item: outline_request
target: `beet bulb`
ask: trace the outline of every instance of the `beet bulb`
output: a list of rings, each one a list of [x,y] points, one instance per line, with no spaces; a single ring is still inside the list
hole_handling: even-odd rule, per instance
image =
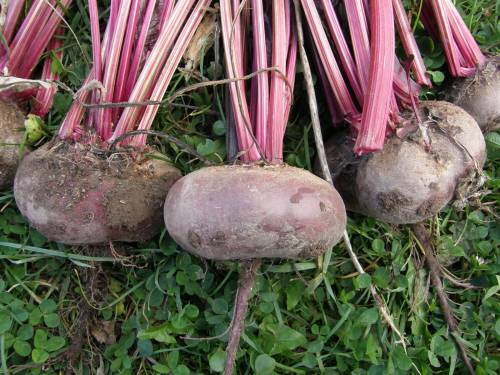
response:
[[[145,158],[136,161],[129,157],[119,153],[107,158],[97,155],[87,146],[80,144],[73,145],[59,141],[52,145],[46,145],[31,153],[24,158],[16,174],[14,190],[17,206],[33,227],[50,240],[70,245],[86,245],[106,243],[110,241],[139,242],[148,240],[161,231],[162,223],[162,209],[166,194],[171,185],[182,176],[178,170],[165,161]]]
[[[462,109],[450,103],[437,101],[421,102],[421,115],[427,128],[428,146],[422,138],[414,116],[407,113],[413,123],[406,125],[417,129],[401,138],[394,135],[387,139],[383,149],[357,158],[352,151],[353,142],[347,132],[340,136],[336,136],[326,143],[326,148],[329,166],[334,176],[334,184],[344,199],[348,210],[377,218],[383,221],[395,224],[417,223],[436,214],[451,201],[462,180],[482,167],[485,161],[485,143],[480,129],[474,119]]]
[[[165,223],[170,234],[185,250],[208,259],[223,260],[236,260],[262,258],[307,258],[320,255],[333,246],[340,240],[346,225],[346,215],[344,205],[337,191],[325,181],[304,170],[284,165],[266,166],[235,165],[205,168],[190,174],[177,182],[170,191],[165,202]]]

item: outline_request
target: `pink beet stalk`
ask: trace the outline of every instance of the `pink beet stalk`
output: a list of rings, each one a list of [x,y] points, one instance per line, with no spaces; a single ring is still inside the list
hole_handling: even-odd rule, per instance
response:
[[[356,97],[361,105],[363,100],[363,93],[360,86],[358,74],[355,62],[353,58],[346,39],[332,3],[330,0],[320,0],[324,9],[326,23],[329,29],[331,37],[334,43],[341,62],[342,66],[346,73],[347,77]],[[331,97],[331,92],[327,94]]]
[[[381,149],[384,143],[386,132],[386,128],[389,116],[391,100],[393,95],[394,55],[395,44],[393,10],[391,0],[370,0],[371,18],[371,52],[370,67],[367,96],[365,98],[361,123],[361,128],[357,138],[354,151],[358,154],[361,154]]]
[[[351,36],[357,70],[359,79],[363,93],[365,94],[368,86],[370,59],[370,45],[367,20],[362,0],[352,0],[350,1],[345,1],[344,3],[348,20],[348,23]]]
[[[194,0],[163,2],[156,0],[141,1],[137,0],[129,0],[123,1],[113,0],[110,17],[102,42],[99,41],[98,16],[96,12],[95,0],[89,0],[91,3],[89,8],[93,45],[94,65],[83,85],[83,89],[70,109],[60,129],[59,136],[64,139],[73,139],[82,142],[95,142],[94,130],[104,144],[112,142],[132,130],[149,130],[159,107],[158,105],[123,106],[123,110],[116,106],[109,108],[107,104],[126,102],[140,103],[147,101],[162,101],[171,79],[211,0]],[[98,104],[104,105],[98,111],[98,116],[94,120],[91,110],[86,123],[89,127],[81,127],[86,112],[84,104],[90,102],[91,94],[96,97],[95,88],[88,89],[87,85],[92,85],[94,80],[98,80],[102,73],[103,97]],[[146,44],[147,37],[153,27],[160,29],[161,22],[166,22],[150,51]],[[145,146],[146,136],[138,136],[119,142],[123,144],[130,144],[138,148]],[[158,9],[163,20],[159,19],[157,24],[152,21]],[[103,72],[98,72],[100,63]],[[161,4],[169,9],[159,8]]]
[[[297,51],[297,37],[290,2],[283,0],[272,1],[266,9],[263,0],[253,0],[250,7],[245,10],[245,16],[254,24],[252,29],[244,27],[243,14],[238,11],[243,3],[238,0],[221,0],[221,10],[222,32],[225,51],[227,76],[231,79],[239,79],[247,69],[244,57],[248,50],[253,49],[252,60],[247,65],[258,72],[252,83],[252,95],[248,98],[242,81],[229,83],[229,92],[241,159],[248,163],[264,160],[273,164],[281,164],[283,160],[283,141],[292,102],[292,95],[295,78]],[[264,18],[266,10],[270,10],[271,35],[266,31]],[[253,34],[242,39],[242,35],[251,31]],[[271,71],[263,71],[269,66]],[[250,116],[250,107],[253,115]]]
[[[395,16],[396,25],[401,41],[406,53],[407,57],[413,58],[412,68],[418,83],[424,85],[431,87],[432,84],[426,72],[426,68],[422,56],[418,47],[407,16],[405,10],[402,0],[393,0],[394,18]]]
[[[254,79],[253,83],[256,87],[255,99],[255,130],[257,142],[262,145],[267,137],[267,121],[269,110],[269,76],[267,72],[263,72]],[[255,31],[253,40],[254,42],[254,69],[259,70],[268,68],[265,24],[263,3],[262,0],[252,0],[252,5],[253,9],[252,16],[253,27]]]
[[[22,0],[9,1],[5,22],[2,31],[8,49],[0,48],[0,71],[4,74],[26,79],[35,78],[48,81],[58,80],[58,76],[52,70],[51,52],[60,60],[62,54],[62,30],[60,26],[64,11],[70,6],[72,0],[61,0],[54,4],[41,0],[34,0],[24,16],[23,11],[26,7],[26,2]],[[52,106],[53,97],[56,91],[56,86],[49,88],[29,89],[22,92],[6,91],[2,93],[2,98],[19,103],[23,103],[28,100],[32,100],[32,113],[42,117],[46,115]],[[33,72],[40,62],[45,52],[46,56],[40,77],[32,77]]]
[[[39,89],[33,101],[32,113],[44,118],[51,109],[53,102],[53,98],[57,90],[55,86],[48,88],[43,88]],[[59,27],[57,32],[49,44],[47,49],[52,53],[57,60],[61,60],[63,53],[61,49],[63,44],[62,35],[63,31],[61,27]],[[54,81],[59,79],[59,75],[52,71],[52,61],[50,57],[45,59],[41,76],[41,80],[50,81]]]
[[[314,41],[322,62],[325,66],[325,71],[332,91],[339,105],[342,117],[352,118],[357,116],[355,114],[359,113],[352,98],[347,85],[337,63],[336,58],[330,45],[328,37],[323,28],[322,22],[314,0],[300,0]]]

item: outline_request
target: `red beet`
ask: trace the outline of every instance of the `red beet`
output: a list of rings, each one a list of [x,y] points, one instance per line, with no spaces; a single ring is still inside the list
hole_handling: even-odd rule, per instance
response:
[[[0,190],[8,189],[12,185],[18,164],[21,156],[19,152],[19,146],[23,141],[23,133],[18,130],[24,128],[24,121],[25,119],[23,113],[14,106],[0,101]]]
[[[478,71],[475,76],[468,78],[458,78],[454,80],[452,85],[447,91],[445,97],[448,100],[461,107],[474,117],[480,127],[484,131],[496,130],[500,129],[500,56],[495,56],[490,58],[485,67]]]
[[[71,144],[60,141],[52,145],[47,145],[29,154],[20,164],[15,180],[15,199],[21,213],[29,220],[30,224],[50,240],[67,244],[96,244],[117,241],[131,242],[148,240],[159,232],[162,226],[162,209],[166,194],[170,186],[182,176],[177,169],[163,161],[145,158],[134,162],[128,154],[115,154],[105,158],[92,152],[91,147],[80,144]]]
[[[386,140],[383,150],[357,158],[352,151],[353,140],[347,133],[342,136],[336,136],[326,143],[328,162],[334,178],[335,185],[342,196],[349,210],[371,216],[386,222],[397,224],[417,223],[438,213],[453,197],[463,178],[469,176],[476,166],[481,169],[485,161],[485,143],[480,129],[474,119],[461,108],[446,102],[422,102],[421,107],[421,115],[428,127],[430,150],[427,149],[417,129],[403,138],[393,136]]]
[[[264,258],[304,258],[313,257],[321,254],[336,244],[340,240],[346,225],[346,215],[344,205],[337,191],[328,183],[304,170],[288,166],[259,166],[236,165],[205,168],[190,174],[177,182],[169,192],[165,205],[165,223],[170,234],[185,250],[206,258],[220,260],[230,260]]]

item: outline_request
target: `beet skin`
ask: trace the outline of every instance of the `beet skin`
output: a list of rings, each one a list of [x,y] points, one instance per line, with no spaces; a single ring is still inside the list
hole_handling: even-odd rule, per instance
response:
[[[491,56],[487,64],[472,77],[468,78],[456,78],[446,93],[445,99],[461,107],[474,117],[481,129],[485,132],[500,129],[500,56]]]
[[[14,180],[15,173],[19,163],[20,156],[19,147],[23,142],[23,132],[19,130],[24,128],[24,121],[25,119],[23,113],[14,106],[0,101],[0,191],[10,188]]]
[[[417,129],[401,138],[394,135],[387,139],[382,150],[358,158],[352,153],[353,143],[352,137],[348,133],[338,134],[326,142],[327,159],[334,179],[334,183],[343,198],[348,210],[370,216],[389,223],[398,224],[407,224],[420,222],[436,214],[451,201],[463,179],[474,173],[476,167],[481,169],[485,161],[485,143],[480,129],[474,119],[462,109],[450,103],[429,101],[420,103],[422,121],[427,128],[429,147],[428,149],[415,122],[414,115],[407,113],[409,128],[413,127]],[[315,169],[319,171],[318,161]]]
[[[220,260],[231,260],[265,258],[305,258],[317,256],[332,247],[340,240],[346,225],[346,214],[344,205],[337,191],[328,183],[304,170],[288,166],[255,166],[236,165],[204,168],[188,175],[177,182],[169,192],[165,205],[165,223],[170,234],[185,250],[205,258]]]
[[[21,213],[27,218],[31,225],[49,239],[58,242],[71,245],[85,245],[105,243],[109,241],[138,242],[145,241],[159,233],[162,227],[163,204],[168,190],[181,175],[177,169],[164,161],[145,158],[133,161],[128,154],[115,154],[106,158],[94,154],[88,146],[58,142],[52,145],[46,145],[26,156],[21,163],[15,178],[14,191],[16,202]]]

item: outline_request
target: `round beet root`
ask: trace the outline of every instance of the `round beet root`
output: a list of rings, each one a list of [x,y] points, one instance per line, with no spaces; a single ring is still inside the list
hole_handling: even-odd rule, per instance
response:
[[[474,117],[481,129],[486,132],[487,131],[500,129],[500,56],[493,56],[488,62],[475,76],[466,79],[460,78],[455,79],[453,83],[446,93],[445,99],[461,107]]]
[[[357,158],[352,152],[353,142],[349,134],[345,133],[334,137],[326,143],[328,161],[336,186],[343,198],[348,210],[371,216],[386,222],[397,224],[417,223],[438,213],[453,197],[462,178],[468,176],[475,171],[475,166],[482,169],[485,159],[485,143],[481,131],[473,118],[462,109],[450,103],[429,101],[421,103],[421,116],[428,126],[428,134],[431,149],[427,150],[418,129],[407,135],[403,139],[393,136],[387,140],[383,150]],[[413,123],[415,119],[412,113]]]
[[[23,141],[23,133],[18,130],[23,128],[25,119],[23,113],[14,106],[0,101],[0,191],[11,187],[14,180],[15,173],[18,166],[20,157],[19,146]]]
[[[20,164],[15,178],[14,191],[16,202],[22,214],[29,220],[30,224],[50,240],[70,245],[105,243],[109,241],[138,242],[150,239],[160,231],[162,226],[162,208],[168,190],[181,175],[179,171],[168,163],[153,159],[134,161],[125,154],[115,154],[107,159],[95,155],[88,146],[59,142],[53,145],[46,145],[26,156]]]
[[[188,251],[208,259],[223,260],[230,260],[264,258],[305,258],[319,255],[337,243],[341,237],[346,225],[346,214],[344,205],[337,191],[325,181],[304,170],[288,166],[245,166],[237,165],[205,168],[190,174],[178,181],[169,192],[165,205],[165,218],[166,226],[173,239]]]

